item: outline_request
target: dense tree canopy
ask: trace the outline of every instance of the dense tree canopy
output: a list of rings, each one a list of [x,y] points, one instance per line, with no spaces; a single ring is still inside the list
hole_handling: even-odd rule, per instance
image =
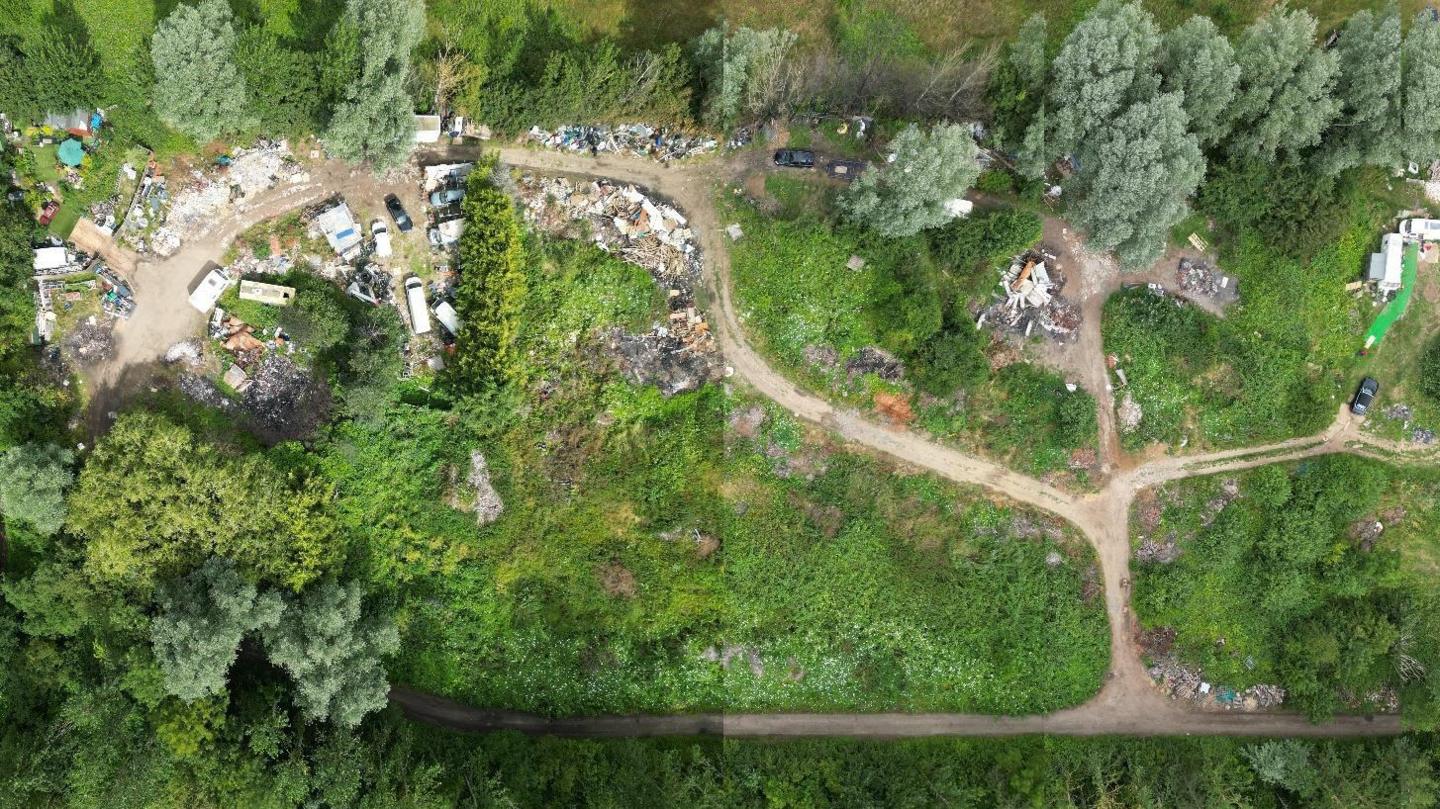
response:
[[[60,530],[66,515],[64,492],[74,478],[69,466],[73,461],[73,453],[54,445],[24,444],[0,453],[0,518],[27,523],[41,535],[51,535]]]
[[[284,612],[277,625],[262,631],[270,661],[287,670],[295,682],[298,703],[305,715],[312,720],[327,720],[345,727],[355,727],[365,715],[384,706],[389,688],[381,658],[398,650],[400,637],[391,621],[362,609],[363,592],[359,584],[345,585],[327,580],[297,597],[287,597]]]
[[[1279,152],[1296,152],[1315,145],[1340,110],[1340,101],[1332,94],[1339,67],[1336,53],[1319,49],[1315,44],[1316,19],[1307,12],[1279,6],[1244,30],[1236,47],[1236,60],[1240,67],[1240,84],[1233,108],[1233,132],[1227,141],[1229,150],[1238,157],[1258,156],[1269,161]]]
[[[1159,68],[1163,77],[1162,90],[1182,94],[1183,104],[1190,126],[1202,147],[1210,147],[1221,141],[1229,131],[1231,105],[1235,98],[1240,72],[1232,45],[1208,17],[1194,16],[1178,27],[1165,33],[1159,53]]]
[[[894,159],[862,174],[842,193],[838,203],[845,217],[886,236],[908,236],[943,224],[955,215],[946,209],[946,203],[963,197],[979,175],[978,146],[968,130],[957,124],[938,124],[927,132],[913,125],[897,135],[889,146]]]
[[[778,28],[759,30],[744,27],[728,30],[722,26],[709,29],[696,40],[693,47],[695,61],[701,66],[701,76],[706,85],[704,106],[706,119],[713,124],[722,126],[733,125],[742,115],[759,116],[774,111],[783,87],[785,60],[798,38],[793,32]]]
[[[398,164],[410,150],[414,130],[413,107],[409,86],[412,79],[411,51],[421,42],[424,30],[424,10],[418,0],[347,0],[343,25],[353,26],[358,49],[359,71],[345,87],[334,109],[324,140],[332,152],[346,160],[370,162],[382,168]],[[352,40],[342,38],[331,41],[348,43]]]
[[[1340,106],[1338,115],[1325,136],[1321,151],[1321,164],[1331,174],[1351,167],[1368,164],[1389,166],[1397,160],[1401,151],[1399,136],[1402,100],[1401,73],[1402,40],[1398,11],[1393,8],[1380,14],[1365,10],[1357,11],[1348,21],[1335,48],[1339,64],[1336,94]]]
[[[229,4],[226,0],[203,0],[198,6],[178,5],[156,28],[151,47],[155,70],[154,105],[161,119],[174,128],[200,141],[246,129],[252,122],[248,115],[246,82],[235,62],[236,37]]]
[[[456,295],[457,310],[463,321],[460,333],[453,377],[461,389],[471,391],[498,387],[510,381],[516,372],[518,359],[515,345],[521,308],[525,293],[524,256],[520,229],[511,197],[491,182],[487,171],[480,169],[470,175],[467,195],[461,204],[468,224],[458,243],[458,266],[461,280]]]
[[[1401,69],[1403,98],[1400,111],[1401,149],[1405,158],[1424,164],[1440,158],[1440,21],[1428,11],[1422,11],[1415,18],[1405,36],[1401,54]]]
[[[329,511],[330,489],[320,481],[281,472],[262,455],[234,456],[194,435],[189,429],[152,414],[140,413],[123,416],[85,464],[71,502],[71,526],[86,539],[86,563],[93,576],[138,585],[190,568],[214,554],[231,559],[247,573],[276,584],[299,589],[339,559],[344,547]]]
[[[1124,263],[1139,267],[1154,261],[1163,252],[1170,227],[1187,213],[1186,201],[1199,185],[1205,166],[1195,135],[1189,133],[1180,93],[1165,93],[1150,101],[1135,104],[1109,126],[1082,145],[1079,155],[1080,169],[1070,186],[1078,198],[1070,209],[1075,222],[1088,231],[1092,245],[1114,250]]]
[[[1051,66],[1051,82],[1047,105],[1053,152],[1063,155],[1080,148],[1132,103],[1151,97],[1158,89],[1159,78],[1155,70],[1156,53],[1161,43],[1160,33],[1152,18],[1137,1],[1101,0],[1068,35]]]
[[[164,675],[166,692],[186,701],[193,701],[221,693],[225,688],[229,669],[236,657],[242,637],[248,632],[273,626],[278,622],[282,608],[280,598],[272,593],[258,594],[255,585],[244,580],[228,560],[213,557],[183,578],[161,588],[158,601],[160,610],[151,624],[151,638],[157,661]]]

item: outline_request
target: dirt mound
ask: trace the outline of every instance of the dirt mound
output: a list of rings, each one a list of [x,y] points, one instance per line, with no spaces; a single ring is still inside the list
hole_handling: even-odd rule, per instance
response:
[[[874,394],[874,402],[876,410],[890,420],[894,425],[901,426],[907,425],[914,421],[915,417],[908,398],[902,394],[879,391]]]
[[[600,568],[597,574],[606,593],[612,596],[631,598],[635,597],[637,588],[634,574],[616,560],[613,560]]]

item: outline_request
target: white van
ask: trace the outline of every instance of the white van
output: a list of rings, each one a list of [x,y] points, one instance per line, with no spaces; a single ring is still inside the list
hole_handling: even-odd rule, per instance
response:
[[[1440,220],[1432,219],[1407,219],[1402,221],[1399,230],[1400,234],[1408,239],[1440,240]]]
[[[389,258],[392,254],[392,249],[390,237],[387,226],[379,219],[372,221],[372,236],[374,243],[374,255],[379,258]]]
[[[407,303],[412,321],[412,329],[416,335],[428,334],[431,330],[431,324],[429,314],[425,301],[423,280],[416,276],[411,276],[405,283]]]

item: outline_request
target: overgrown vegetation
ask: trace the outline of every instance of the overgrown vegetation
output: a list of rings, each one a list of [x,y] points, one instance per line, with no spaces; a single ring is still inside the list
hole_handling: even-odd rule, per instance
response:
[[[1371,460],[1344,455],[1315,458],[1295,467],[1270,465],[1238,476],[1236,494],[1226,494],[1223,480],[1211,476],[1162,487],[1153,506],[1141,498],[1136,525],[1157,543],[1175,542],[1179,554],[1175,562],[1140,564],[1135,579],[1135,608],[1146,628],[1163,626],[1175,629],[1175,648],[1181,658],[1203,668],[1207,678],[1238,688],[1270,681],[1287,689],[1287,703],[1318,719],[1342,711],[1373,710],[1395,693],[1408,721],[1419,727],[1433,727],[1437,717],[1436,665],[1440,665],[1434,609],[1440,594],[1434,583],[1437,477],[1427,470],[1394,468]]]
[[[1094,418],[1081,415],[1095,400],[1083,391],[1070,392],[1059,375],[1033,366],[991,362],[991,356],[1004,346],[992,345],[989,332],[974,328],[975,311],[989,300],[996,278],[995,267],[1040,240],[1041,222],[1035,214],[1011,209],[984,210],[913,237],[885,239],[869,230],[825,221],[810,214],[776,221],[745,205],[734,205],[728,216],[742,223],[746,237],[731,246],[733,281],[749,334],[774,358],[810,384],[861,404],[874,405],[876,393],[911,399],[920,424],[934,433],[1040,473],[1066,469],[1073,451],[1095,446]],[[873,349],[888,351],[899,363],[875,366]],[[846,266],[852,254],[866,262],[858,271]]]

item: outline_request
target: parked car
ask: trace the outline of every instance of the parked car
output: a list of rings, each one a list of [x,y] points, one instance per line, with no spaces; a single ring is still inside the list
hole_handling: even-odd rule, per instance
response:
[[[42,226],[48,226],[58,212],[60,205],[57,200],[51,199],[44,204],[37,222]]]
[[[1398,230],[1402,236],[1413,239],[1440,240],[1440,220],[1432,219],[1416,219],[1403,219]]]
[[[775,152],[773,160],[776,166],[798,168],[813,168],[815,164],[815,156],[814,151],[794,149],[782,149]]]
[[[1361,382],[1352,402],[1351,412],[1356,415],[1364,415],[1372,404],[1379,391],[1379,382],[1372,378],[1366,377]]]
[[[376,219],[371,223],[372,237],[374,244],[374,255],[380,258],[389,258],[392,254],[392,249],[390,237],[387,226],[384,225],[383,221]]]
[[[448,188],[443,188],[434,192],[430,196],[430,204],[434,207],[441,208],[461,200],[465,196],[465,191],[463,187],[450,187]]]
[[[387,211],[394,222],[402,233],[410,231],[413,227],[413,223],[396,195],[391,194],[386,196],[384,200]]]

